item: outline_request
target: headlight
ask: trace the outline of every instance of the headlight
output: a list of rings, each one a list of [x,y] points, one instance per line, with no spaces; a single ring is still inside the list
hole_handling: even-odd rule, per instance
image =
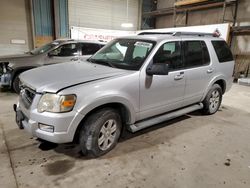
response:
[[[43,112],[53,112],[57,113],[62,112],[68,112],[72,110],[75,104],[76,100],[76,96],[74,95],[62,95],[52,94],[46,93],[48,94],[44,94],[41,98],[38,105],[38,112],[42,113]]]

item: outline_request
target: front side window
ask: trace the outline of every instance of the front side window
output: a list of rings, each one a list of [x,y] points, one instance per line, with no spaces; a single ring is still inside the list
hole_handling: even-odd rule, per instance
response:
[[[172,42],[168,42],[162,45],[156,53],[153,59],[153,63],[163,63],[168,64],[169,69],[170,71],[177,70],[183,68],[183,64],[181,56],[181,45],[179,41],[176,41]]]
[[[129,70],[139,70],[142,65],[149,54],[153,48],[155,44],[155,42],[146,40],[128,39],[118,39],[114,40],[99,51],[88,60],[91,62],[101,64],[113,67]]]
[[[66,44],[62,45],[56,49],[50,52],[50,55],[55,56],[61,57],[74,56],[78,55],[77,44],[75,43],[71,43],[73,44]]]
[[[214,48],[217,55],[218,59],[220,63],[231,61],[233,61],[233,56],[231,51],[229,47],[225,41],[212,41],[212,44]]]
[[[188,68],[197,67],[205,65],[209,63],[210,61],[210,59],[207,47],[204,41],[184,41],[184,51],[185,67]]]

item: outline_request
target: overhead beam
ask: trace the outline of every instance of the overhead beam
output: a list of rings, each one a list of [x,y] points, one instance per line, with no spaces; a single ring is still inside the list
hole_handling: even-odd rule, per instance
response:
[[[231,31],[233,35],[250,35],[250,26],[238,26],[236,27],[232,27],[232,30]]]
[[[184,6],[196,4],[201,3],[208,1],[209,0],[183,0],[181,1],[176,2],[175,1],[174,6]]]
[[[193,11],[203,10],[215,8],[219,8],[224,6],[224,2],[213,2],[215,3],[203,4],[205,5],[200,5],[189,7],[175,7],[176,9],[176,13],[180,13],[188,11],[188,12]],[[155,17],[159,16],[170,15],[174,14],[174,7],[170,7],[170,8],[159,9],[155,11],[147,12],[143,13],[143,17]],[[235,2],[233,1],[231,2],[227,2],[227,5],[230,6],[234,4]]]

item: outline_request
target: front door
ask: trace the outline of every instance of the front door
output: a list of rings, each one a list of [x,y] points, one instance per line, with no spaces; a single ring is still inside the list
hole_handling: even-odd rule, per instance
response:
[[[153,58],[152,63],[164,63],[168,64],[169,68],[169,75],[158,75],[148,76],[145,72],[141,72],[140,79],[140,119],[143,119],[167,112],[178,108],[182,107],[183,103],[184,94],[185,88],[186,73],[183,69],[183,64],[181,52],[181,41],[174,41],[172,42],[168,42],[164,44],[160,47],[156,53]]]

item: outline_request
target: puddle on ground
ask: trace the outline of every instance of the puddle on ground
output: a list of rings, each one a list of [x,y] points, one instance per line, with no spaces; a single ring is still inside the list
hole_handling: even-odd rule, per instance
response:
[[[48,175],[57,175],[65,173],[74,167],[75,163],[74,161],[68,160],[58,160],[60,161],[56,161],[52,163],[48,164],[43,167],[45,167],[44,171],[45,169],[45,174]]]

